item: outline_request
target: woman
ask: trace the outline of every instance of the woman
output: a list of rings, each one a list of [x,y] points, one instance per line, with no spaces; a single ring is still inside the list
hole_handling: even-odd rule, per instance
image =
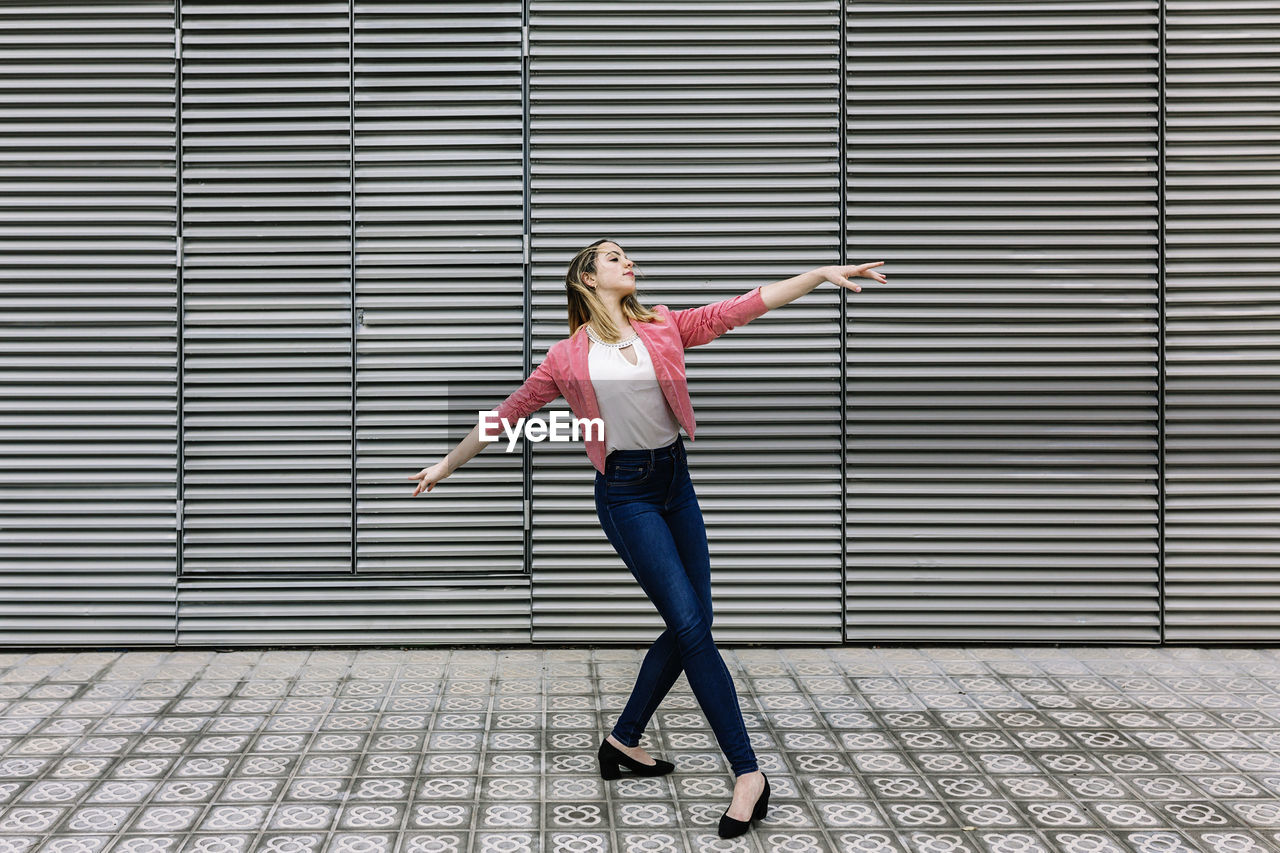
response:
[[[641,776],[659,776],[674,770],[672,763],[654,759],[638,744],[646,724],[683,669],[736,778],[732,802],[719,821],[720,838],[739,836],[766,813],[769,795],[768,780],[758,767],[743,721],[732,679],[713,641],[709,553],[703,518],[688,472],[680,426],[694,439],[695,425],[686,382],[683,353],[807,293],[826,280],[860,293],[849,277],[863,276],[885,283],[886,277],[873,269],[884,262],[819,268],[710,305],[673,312],[664,305],[646,308],[636,298],[634,264],[616,242],[602,239],[578,251],[565,274],[570,336],[555,343],[530,378],[494,411],[512,425],[562,394],[577,418],[600,418],[604,424],[604,439],[588,430],[585,449],[596,470],[595,503],[604,532],[668,626],[647,651],[629,701],[597,753],[603,779],[618,779],[622,766]],[[429,490],[484,448],[478,424],[442,461],[408,477],[420,481],[412,496]]]

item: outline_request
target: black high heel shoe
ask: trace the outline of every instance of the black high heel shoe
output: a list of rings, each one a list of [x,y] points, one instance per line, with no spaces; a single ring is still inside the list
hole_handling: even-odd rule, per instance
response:
[[[767,775],[763,777],[765,784],[764,789],[753,809],[751,816],[747,821],[743,821],[729,817],[727,809],[720,819],[718,830],[719,837],[723,839],[736,837],[747,832],[752,822],[762,820],[766,815],[770,793]]]
[[[656,764],[652,765],[647,765],[637,761],[624,753],[605,740],[601,745],[598,751],[601,778],[607,780],[614,780],[620,778],[621,774],[620,765],[626,767],[638,775],[647,777],[664,775],[671,772],[675,768],[673,763],[655,758]]]

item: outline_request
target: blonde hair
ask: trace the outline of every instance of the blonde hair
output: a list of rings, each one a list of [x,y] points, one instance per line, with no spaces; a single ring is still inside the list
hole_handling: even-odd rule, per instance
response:
[[[596,291],[582,282],[582,274],[597,272],[597,248],[605,242],[618,243],[614,240],[602,239],[580,249],[570,262],[565,278],[569,329],[571,335],[588,321],[599,335],[609,340],[619,340],[623,331],[617,328]],[[661,316],[655,311],[642,305],[634,292],[623,297],[620,304],[623,314],[629,318],[642,322],[661,321]],[[636,266],[637,279],[644,275]]]

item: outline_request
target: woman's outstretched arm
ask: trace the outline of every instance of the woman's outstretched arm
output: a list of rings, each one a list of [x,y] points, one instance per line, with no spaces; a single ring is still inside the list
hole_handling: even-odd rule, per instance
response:
[[[440,462],[425,467],[415,474],[409,475],[408,479],[420,481],[410,497],[415,497],[424,490],[429,492],[441,481],[446,478],[467,461],[483,450],[487,443],[479,440],[480,424],[478,424]]]
[[[872,268],[882,265],[884,261],[859,265],[845,265],[827,266],[809,271],[788,279],[766,285],[761,288],[761,295],[768,309],[773,309],[787,304],[812,291],[824,281],[830,281],[837,285],[860,293],[860,286],[849,280],[856,277],[867,277],[885,284],[888,278]]]
[[[411,496],[415,497],[423,490],[430,491],[434,486],[447,477],[491,443],[480,440],[480,424],[478,423],[441,461],[423,469],[416,474],[410,475],[408,479],[417,479],[421,481]]]
[[[494,409],[497,424],[506,419],[511,423],[539,409],[560,395],[560,390],[551,370],[550,352],[520,387]],[[476,455],[489,444],[480,438],[481,422],[477,424],[439,463],[426,467],[407,478],[421,481],[411,496],[415,497],[424,490],[429,492],[439,483]],[[491,425],[489,432],[494,432]]]

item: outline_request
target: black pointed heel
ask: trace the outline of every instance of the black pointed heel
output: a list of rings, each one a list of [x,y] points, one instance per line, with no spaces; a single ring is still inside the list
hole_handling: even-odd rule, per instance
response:
[[[621,777],[621,767],[625,767],[637,775],[649,777],[664,775],[673,771],[675,764],[655,758],[656,764],[652,765],[646,765],[639,762],[619,750],[606,740],[601,745],[598,751],[598,759],[600,767],[601,778],[607,780],[614,780]]]
[[[732,838],[746,833],[750,827],[752,822],[762,820],[767,812],[770,790],[768,779],[766,774],[764,777],[765,787],[754,807],[750,819],[743,821],[729,817],[727,808],[719,821],[718,834],[720,838]]]

